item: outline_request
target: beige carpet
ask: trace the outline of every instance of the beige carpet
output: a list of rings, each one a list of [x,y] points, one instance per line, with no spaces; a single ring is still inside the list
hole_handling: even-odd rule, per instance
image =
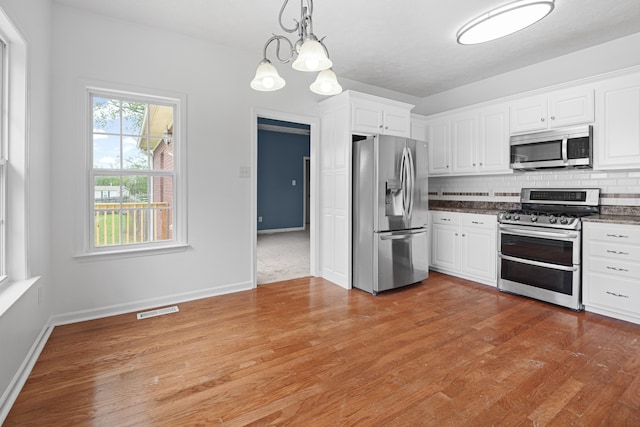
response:
[[[310,238],[309,230],[299,231],[276,233],[262,233],[257,235],[257,284],[259,285],[308,276],[310,275]]]

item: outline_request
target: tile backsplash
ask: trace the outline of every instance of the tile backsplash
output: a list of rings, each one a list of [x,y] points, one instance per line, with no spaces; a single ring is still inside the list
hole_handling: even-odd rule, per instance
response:
[[[498,202],[519,202],[521,188],[601,188],[600,204],[616,206],[640,206],[640,171],[599,171],[576,169],[553,169],[555,170],[518,172],[502,175],[483,175],[452,177],[429,177],[429,200],[436,200],[479,201]]]

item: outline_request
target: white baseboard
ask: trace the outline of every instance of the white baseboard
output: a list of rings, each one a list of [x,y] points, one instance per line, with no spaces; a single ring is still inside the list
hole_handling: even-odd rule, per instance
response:
[[[14,376],[12,380],[0,399],[0,426],[5,420],[29,376],[53,330],[53,326],[50,319],[43,327],[40,333]]]
[[[117,315],[131,313],[156,308],[167,305],[174,305],[178,303],[196,300],[211,297],[237,292],[252,289],[252,283],[248,281],[214,288],[179,294],[122,304],[115,305],[94,309],[80,311],[59,315],[52,316],[52,324],[56,326],[96,319]]]
[[[303,231],[307,229],[303,226],[303,227],[286,228],[274,229],[269,229],[257,230],[258,235],[259,234],[278,233],[284,232],[301,231]]]

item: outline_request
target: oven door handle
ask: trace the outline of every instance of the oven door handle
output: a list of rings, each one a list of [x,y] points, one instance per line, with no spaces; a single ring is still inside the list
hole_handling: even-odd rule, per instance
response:
[[[501,254],[503,253],[498,253],[498,257],[505,260],[531,265],[548,268],[564,271],[568,271],[573,272],[578,270],[579,266],[574,266],[570,267],[536,261],[513,257],[511,256]]]
[[[499,227],[500,232],[504,232],[510,234],[515,234],[530,237],[546,237],[558,239],[575,239],[579,237],[579,235],[577,232],[569,230],[560,230],[551,232],[535,230],[531,229],[531,227],[527,228],[513,227],[506,226],[501,224]]]

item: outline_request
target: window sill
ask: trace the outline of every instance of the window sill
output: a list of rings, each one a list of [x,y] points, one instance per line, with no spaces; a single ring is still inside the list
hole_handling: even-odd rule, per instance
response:
[[[105,251],[89,253],[79,254],[72,257],[77,261],[82,262],[97,261],[145,256],[158,255],[179,252],[184,252],[190,248],[190,244],[177,244],[168,246],[137,248],[122,250]]]
[[[6,313],[38,280],[39,276],[24,280],[12,281],[9,280],[4,282],[0,286],[0,317]]]

